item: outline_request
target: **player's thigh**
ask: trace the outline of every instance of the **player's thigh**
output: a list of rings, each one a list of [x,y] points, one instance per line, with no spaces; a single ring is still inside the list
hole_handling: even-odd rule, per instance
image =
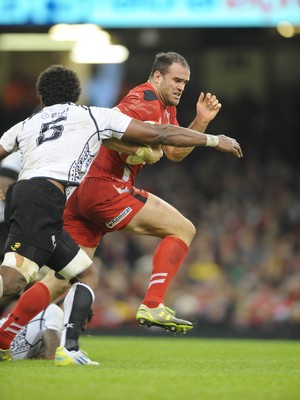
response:
[[[135,234],[148,235],[153,235],[157,237],[164,237],[168,235],[178,236],[187,242],[191,241],[195,234],[195,229],[192,223],[186,218],[174,207],[168,203],[154,195],[149,193],[149,196],[147,201],[143,207],[133,218],[124,230]]]

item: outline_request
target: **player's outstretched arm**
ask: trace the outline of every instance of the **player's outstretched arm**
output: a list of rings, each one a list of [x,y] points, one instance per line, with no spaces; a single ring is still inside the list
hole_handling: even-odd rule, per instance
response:
[[[142,146],[146,147],[146,146],[138,144],[128,142],[114,138],[110,138],[112,139],[107,139],[103,140],[102,144],[109,149],[117,152],[126,154],[131,155],[135,155],[137,150]]]
[[[121,153],[129,155],[135,156],[145,163],[151,164],[155,163],[160,160],[163,155],[161,148],[162,147],[158,145],[151,147],[146,145],[136,144],[117,139],[113,138],[111,139],[107,139],[103,140],[103,145],[111,150]]]
[[[221,134],[222,135],[210,135],[203,133],[194,131],[190,129],[171,125],[148,124],[134,119],[132,119],[126,130],[122,139],[127,141],[152,145],[155,144],[169,145],[177,147],[206,147],[204,146],[214,147],[220,151],[232,153],[234,155],[239,158],[243,156],[241,148],[239,144],[236,140]]]

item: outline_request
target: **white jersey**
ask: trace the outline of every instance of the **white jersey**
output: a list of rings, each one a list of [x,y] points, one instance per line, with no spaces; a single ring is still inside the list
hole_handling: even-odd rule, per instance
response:
[[[44,331],[48,329],[56,330],[61,335],[63,324],[63,310],[55,304],[50,304],[47,308],[35,317],[23,328],[20,331],[13,340],[10,347],[10,351],[13,358],[19,360],[33,358],[39,355],[44,348],[43,335]]]
[[[99,149],[103,139],[115,138],[121,139],[132,118],[112,109],[96,107],[79,106],[72,102],[45,107],[39,112],[14,126],[4,133],[0,140],[0,145],[9,153],[19,147],[22,157],[22,164],[19,179],[29,179],[35,177],[47,177],[77,185],[82,179]]]

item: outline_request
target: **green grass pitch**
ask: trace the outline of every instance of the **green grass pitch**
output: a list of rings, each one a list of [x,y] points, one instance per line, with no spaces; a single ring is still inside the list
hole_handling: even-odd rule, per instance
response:
[[[81,347],[86,350],[91,358],[100,362],[100,366],[81,366],[59,367],[54,366],[53,361],[43,360],[32,360],[0,363],[0,399],[21,400],[63,400],[99,400],[155,400],[300,400],[300,343],[296,341],[240,340],[207,339],[183,337],[134,337],[82,336]]]

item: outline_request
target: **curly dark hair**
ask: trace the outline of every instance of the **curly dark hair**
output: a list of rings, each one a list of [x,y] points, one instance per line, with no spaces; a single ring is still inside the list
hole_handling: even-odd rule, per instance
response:
[[[40,74],[37,80],[36,85],[37,94],[39,95],[42,101],[45,106],[49,106],[55,104],[70,102],[76,103],[78,100],[81,92],[81,88],[80,81],[75,71],[72,70],[62,65],[52,65]]]
[[[156,55],[155,60],[153,64],[152,69],[150,73],[150,78],[153,76],[156,71],[159,71],[163,76],[167,73],[168,69],[173,63],[177,63],[179,64],[188,70],[190,70],[190,67],[188,63],[184,57],[179,54],[175,52],[161,52]]]

